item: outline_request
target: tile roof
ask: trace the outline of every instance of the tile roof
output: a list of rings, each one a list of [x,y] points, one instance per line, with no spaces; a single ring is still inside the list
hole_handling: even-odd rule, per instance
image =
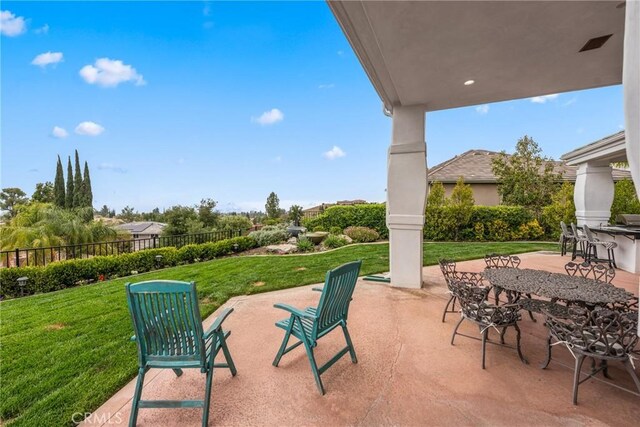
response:
[[[116,228],[126,230],[134,234],[139,234],[152,227],[156,229],[162,229],[167,225],[164,223],[149,221],[144,221],[142,222],[134,222],[117,225]]]
[[[487,150],[469,150],[429,169],[428,174],[429,181],[438,181],[444,183],[455,183],[462,176],[466,183],[496,183],[497,179],[492,170],[492,160],[500,153]],[[567,181],[574,182],[576,178],[577,167],[573,166],[569,166],[559,161],[554,161],[554,172],[563,174],[563,180]],[[613,168],[613,179],[616,181],[626,178],[632,178],[628,170]]]

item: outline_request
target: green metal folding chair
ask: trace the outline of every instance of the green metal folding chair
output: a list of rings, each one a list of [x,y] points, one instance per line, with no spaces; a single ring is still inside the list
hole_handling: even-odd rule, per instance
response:
[[[341,266],[327,272],[321,297],[317,307],[308,307],[303,310],[284,304],[274,304],[275,308],[283,309],[291,314],[289,318],[277,322],[276,326],[285,330],[285,335],[279,350],[272,364],[277,367],[282,356],[300,345],[304,345],[318,389],[323,396],[325,392],[320,376],[324,372],[349,351],[353,363],[357,363],[356,354],[347,327],[347,321],[348,311],[353,292],[356,284],[362,261],[356,261]],[[318,368],[314,355],[314,349],[317,345],[317,340],[330,332],[338,326],[342,328],[347,345],[322,366]],[[299,340],[287,348],[291,335]]]
[[[222,329],[222,323],[234,309],[226,309],[206,332],[203,331],[202,322],[198,304],[195,282],[165,281],[148,281],[137,283],[126,283],[126,289],[128,305],[136,335],[131,339],[136,341],[138,349],[139,367],[138,377],[134,394],[129,426],[135,427],[139,408],[203,408],[202,426],[206,426],[208,422],[212,382],[214,369],[219,367],[228,368],[234,377],[237,372],[225,340],[231,333]],[[151,368],[172,369],[179,378],[184,368],[198,368],[207,375],[204,400],[141,400],[141,396],[145,374]],[[225,364],[215,364],[214,359],[221,349],[226,360]]]

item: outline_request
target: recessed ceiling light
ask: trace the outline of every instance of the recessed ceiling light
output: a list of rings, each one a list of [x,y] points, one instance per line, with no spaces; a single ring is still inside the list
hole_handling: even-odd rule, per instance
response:
[[[464,82],[464,85],[468,86],[473,84],[476,82],[473,80],[468,80]]]

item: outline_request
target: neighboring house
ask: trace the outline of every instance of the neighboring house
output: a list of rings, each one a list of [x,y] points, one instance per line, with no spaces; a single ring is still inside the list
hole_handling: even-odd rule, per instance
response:
[[[141,222],[135,222],[120,224],[114,227],[115,228],[121,230],[129,231],[134,239],[138,239],[151,238],[157,237],[162,234],[162,230],[167,224],[158,222],[148,221]]]
[[[492,160],[500,153],[486,150],[470,150],[464,153],[430,168],[428,172],[429,185],[437,180],[443,184],[447,197],[450,195],[458,179],[462,177],[465,183],[471,185],[476,205],[482,205],[491,206],[500,204],[500,197],[498,191],[498,181],[492,170]],[[563,180],[575,183],[577,167],[567,165],[559,161],[554,161],[554,172],[562,174]],[[612,174],[614,182],[624,179],[632,179],[628,170],[614,168]]]
[[[303,209],[302,213],[305,218],[309,218],[314,217],[322,213],[329,207],[339,205],[348,205],[365,204],[369,202],[359,199],[354,200],[346,200],[338,201],[335,203],[323,203],[319,205],[304,209]]]

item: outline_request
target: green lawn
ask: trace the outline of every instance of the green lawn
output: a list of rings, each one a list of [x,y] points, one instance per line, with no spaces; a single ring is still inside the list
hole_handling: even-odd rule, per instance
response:
[[[93,411],[136,375],[136,346],[128,341],[133,333],[125,300],[124,283],[132,278],[126,278],[0,303],[0,414],[1,424],[11,421],[12,425],[45,426],[70,425],[72,413]],[[362,275],[388,271],[388,244],[348,246],[332,252],[302,256],[233,257],[157,271],[136,276],[133,280],[172,279],[197,282],[203,317],[208,315],[231,297],[322,282],[326,270],[355,259],[363,259]],[[424,265],[434,265],[441,256],[458,260],[478,258],[490,252],[519,253],[537,250],[555,250],[558,245],[546,243],[424,243]],[[265,282],[262,287],[253,286],[257,282]]]

